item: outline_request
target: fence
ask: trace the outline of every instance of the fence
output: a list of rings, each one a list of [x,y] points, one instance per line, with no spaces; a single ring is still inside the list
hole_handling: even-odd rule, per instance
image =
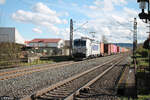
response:
[[[35,60],[24,58],[26,59],[12,60],[6,60],[8,61],[4,60],[0,60],[0,69],[11,68],[25,66],[29,66],[41,64],[51,63],[53,61],[47,60],[33,59]]]

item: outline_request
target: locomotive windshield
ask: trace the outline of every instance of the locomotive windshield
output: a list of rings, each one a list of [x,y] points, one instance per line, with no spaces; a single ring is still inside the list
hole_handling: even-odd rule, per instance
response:
[[[75,40],[74,42],[74,46],[86,46],[86,41],[84,40]]]

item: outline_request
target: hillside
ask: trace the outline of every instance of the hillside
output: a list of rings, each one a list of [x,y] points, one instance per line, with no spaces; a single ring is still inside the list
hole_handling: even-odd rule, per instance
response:
[[[114,44],[121,47],[132,48],[133,48],[133,44],[131,43],[112,43]]]

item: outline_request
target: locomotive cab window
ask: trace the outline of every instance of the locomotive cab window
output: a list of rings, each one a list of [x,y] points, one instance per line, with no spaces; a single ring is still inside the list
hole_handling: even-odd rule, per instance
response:
[[[79,46],[80,44],[79,43],[81,42],[77,41],[74,41],[74,46]]]
[[[81,46],[86,46],[86,41],[81,41]]]
[[[86,41],[84,40],[78,40],[74,41],[74,46],[86,46]]]

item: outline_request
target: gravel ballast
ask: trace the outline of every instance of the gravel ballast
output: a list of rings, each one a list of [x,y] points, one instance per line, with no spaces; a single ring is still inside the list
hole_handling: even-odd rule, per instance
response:
[[[0,96],[7,96],[19,98],[26,97],[24,96],[30,95],[37,91],[42,89],[43,88],[47,87],[60,81],[70,77],[76,74],[80,73],[89,69],[92,68],[92,67],[103,63],[116,57],[118,56],[116,55],[112,55],[114,56],[103,57],[90,60],[86,60],[83,62],[76,64],[51,69],[38,72],[37,72],[30,74],[25,75],[20,77],[12,78],[14,79],[2,80],[0,82]]]

